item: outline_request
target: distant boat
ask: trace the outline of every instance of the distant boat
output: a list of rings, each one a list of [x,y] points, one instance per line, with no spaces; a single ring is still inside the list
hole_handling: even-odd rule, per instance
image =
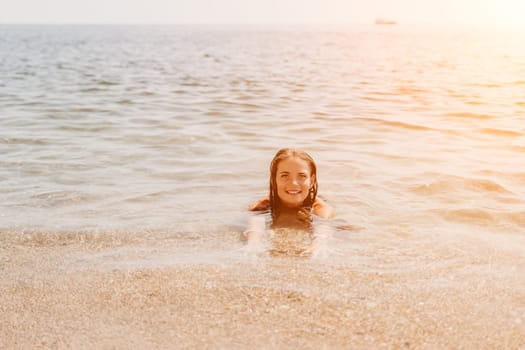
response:
[[[398,23],[396,21],[383,18],[378,18],[375,20],[375,24],[378,25],[394,25]]]

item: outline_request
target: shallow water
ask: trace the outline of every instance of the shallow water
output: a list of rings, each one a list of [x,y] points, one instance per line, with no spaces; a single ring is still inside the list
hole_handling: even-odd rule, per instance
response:
[[[515,250],[522,258],[525,254],[525,173],[521,165],[525,148],[525,63],[524,33],[454,29],[363,26],[337,29],[301,28],[276,29],[142,26],[10,26],[0,26],[0,90],[0,229],[10,237],[33,233],[59,240],[91,233],[122,241],[126,235],[146,245],[151,236],[161,239],[166,234],[214,236],[218,241],[237,236],[246,222],[245,205],[267,192],[268,163],[279,147],[305,148],[318,162],[320,191],[337,209],[337,218],[361,230],[342,232],[343,241],[329,247],[351,256],[356,243],[347,237],[373,237],[371,243],[402,237],[417,245],[417,240],[437,236],[439,241],[472,239]]]

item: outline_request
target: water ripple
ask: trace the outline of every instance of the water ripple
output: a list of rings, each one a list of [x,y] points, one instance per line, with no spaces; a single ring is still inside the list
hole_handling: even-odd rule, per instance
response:
[[[523,41],[502,44],[481,34],[454,33],[455,41],[445,34],[377,30],[373,28],[347,29],[339,31],[294,30],[215,30],[189,27],[110,27],[4,26],[0,43],[2,85],[0,124],[0,191],[7,199],[0,204],[0,227],[47,227],[68,219],[77,231],[87,226],[146,226],[166,228],[173,221],[182,227],[198,224],[238,216],[250,198],[267,192],[269,160],[280,147],[306,148],[318,162],[319,188],[337,207],[337,212],[374,232],[390,232],[392,225],[416,235],[429,217],[445,226],[457,223],[495,229],[508,224],[508,229],[523,232],[524,175],[517,170],[525,152],[523,121]],[[480,55],[480,48],[491,47]]]
[[[482,179],[472,179],[457,177],[449,177],[445,180],[435,181],[430,183],[426,183],[422,185],[416,185],[411,187],[410,190],[415,193],[421,195],[432,195],[441,194],[445,192],[453,192],[472,191],[478,193],[482,192],[491,193],[509,193],[511,192],[498,183],[490,180]]]

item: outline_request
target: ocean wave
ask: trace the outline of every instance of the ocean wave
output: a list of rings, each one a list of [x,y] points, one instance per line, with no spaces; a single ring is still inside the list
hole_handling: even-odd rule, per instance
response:
[[[135,103],[132,100],[128,99],[121,99],[115,102],[120,105],[131,105]]]
[[[399,128],[403,129],[423,131],[435,130],[435,129],[428,127],[416,124],[408,123],[404,122],[387,120],[378,118],[360,117],[354,118],[356,120],[363,121],[368,123],[370,122],[391,127]]]
[[[525,185],[525,172],[516,172],[518,173],[513,173],[509,174],[510,178],[516,181],[521,184]],[[525,151],[525,146],[524,149]]]
[[[475,83],[477,84],[472,84],[473,86],[485,88],[498,88],[503,86],[502,84],[498,83]]]
[[[506,212],[506,211],[476,208],[460,208],[456,209],[436,209],[430,210],[430,213],[436,215],[445,220],[458,223],[475,225],[477,226],[481,225],[488,229],[496,229],[499,231],[504,227],[517,229],[517,232],[523,232],[522,229],[525,228],[525,212],[523,211]]]
[[[159,191],[147,193],[135,196],[129,197],[124,200],[127,202],[138,203],[142,203],[153,202],[157,201],[163,197],[172,197],[177,194],[175,193],[178,191],[164,190],[163,191]]]
[[[135,244],[156,244],[160,242],[171,243],[190,243],[195,247],[205,243],[228,244],[240,242],[239,238],[240,228],[235,226],[219,226],[209,227],[202,225],[199,230],[190,226],[176,225],[162,229],[156,228],[112,229],[108,230],[94,229],[68,230],[45,230],[33,228],[0,229],[0,240],[2,246],[9,245],[44,246],[48,247],[81,244],[86,248],[95,247],[108,247],[129,246]]]
[[[462,208],[460,209],[437,209],[431,210],[431,214],[432,213],[448,221],[452,221],[456,222],[473,224],[490,226],[494,226],[498,223],[498,219],[496,215],[492,212],[488,210],[481,209],[475,208]]]
[[[104,80],[100,80],[95,83],[102,86],[110,86],[119,85],[119,83],[114,81]]]
[[[453,113],[449,113],[445,114],[445,116],[457,118],[475,119],[484,120],[493,119],[496,117],[495,116],[487,114],[476,113],[466,112],[455,112]]]
[[[512,212],[503,214],[504,217],[512,223],[520,227],[525,228],[525,211],[514,211],[516,212]]]
[[[259,109],[265,107],[261,104],[258,104],[242,102],[234,101],[236,100],[217,99],[212,102],[212,105],[222,107],[226,107],[230,108],[233,107],[241,109]]]
[[[101,232],[96,230],[90,231],[45,231],[33,229],[22,229],[18,230],[6,230],[0,231],[0,242],[6,244],[27,245],[25,246],[48,247],[81,244],[89,248],[89,246],[98,246],[96,247],[123,245],[131,244],[135,242],[142,242],[151,239],[152,232],[146,231],[139,232],[127,231],[105,231]]]
[[[454,193],[466,191],[479,192],[508,194],[510,191],[500,184],[494,181],[485,179],[476,179],[456,177],[448,177],[446,179],[425,184],[412,186],[410,188],[411,192],[422,195],[433,195],[442,194],[445,192]]]
[[[10,137],[3,137],[5,138],[0,138],[0,144],[15,145],[36,145],[40,146],[47,145],[51,144],[51,140],[40,138],[30,138]]]
[[[510,137],[514,137],[523,136],[523,133],[518,131],[510,130],[506,129],[490,128],[482,128],[484,129],[479,129],[479,131],[485,134],[493,136]]]
[[[69,125],[65,125],[57,126],[55,130],[59,130],[69,132],[87,132],[95,134],[99,134],[99,133],[111,130],[115,127],[111,124],[84,124],[86,125],[78,124],[71,124]]]
[[[89,202],[97,201],[101,197],[95,194],[77,191],[69,190],[59,190],[55,191],[47,191],[35,194],[30,197],[35,200],[34,205],[38,207],[47,207],[68,206],[72,204],[88,203]]]
[[[465,100],[465,104],[475,106],[485,105],[486,103],[486,102],[478,100]]]
[[[396,89],[396,93],[398,94],[405,95],[414,96],[427,93],[430,92],[426,89],[421,87],[409,86],[401,86]]]

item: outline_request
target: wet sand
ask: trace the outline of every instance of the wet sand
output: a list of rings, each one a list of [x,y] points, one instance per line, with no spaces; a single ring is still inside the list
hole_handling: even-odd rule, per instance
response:
[[[219,243],[214,238],[178,237],[156,239],[144,237],[115,240],[116,235],[96,238],[80,235],[31,234],[13,237],[4,233],[0,250],[0,348],[11,349],[56,348],[60,349],[197,348],[227,349],[264,348],[441,349],[525,349],[525,266],[523,257],[509,249],[496,249],[489,245],[465,243],[461,245],[440,244],[431,237],[384,237],[380,240],[354,235],[352,259],[325,256],[317,259],[296,257],[248,256],[233,253],[210,255],[205,259],[195,258],[213,251],[219,252],[230,246],[240,247],[234,236]]]

